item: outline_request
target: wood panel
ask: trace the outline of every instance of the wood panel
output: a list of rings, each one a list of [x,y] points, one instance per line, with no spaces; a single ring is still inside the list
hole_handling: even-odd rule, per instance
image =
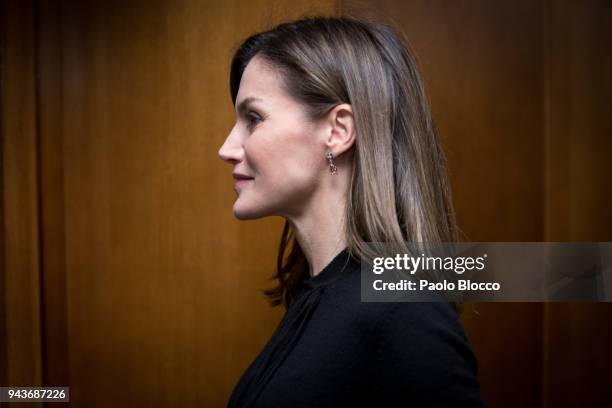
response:
[[[549,241],[612,241],[612,184],[609,177],[612,158],[612,25],[612,6],[606,1],[575,2],[562,0],[550,2],[546,17],[547,51],[545,57],[548,94],[546,110],[548,118],[547,139],[547,212],[546,235]],[[610,386],[612,359],[612,303],[560,304],[546,304],[545,368],[544,391],[547,406],[612,406],[612,393]]]
[[[40,273],[39,196],[38,192],[39,178],[37,162],[37,98],[35,78],[35,24],[33,3],[29,1],[17,2],[0,2],[0,92],[1,184],[2,192],[0,210],[0,245],[0,385],[40,385],[42,380],[42,365],[40,311]]]
[[[63,130],[61,117],[63,113],[61,68],[62,64],[61,29],[61,11],[55,2],[37,2],[37,59],[38,97],[40,106],[38,131],[40,180],[40,211],[42,268],[41,281],[43,288],[41,301],[43,302],[41,326],[43,333],[42,351],[44,355],[43,368],[43,383],[48,386],[65,386],[71,384],[68,363],[69,359],[66,278],[65,224]]]
[[[569,241],[605,241],[611,239],[612,219],[612,184],[609,179],[612,147],[612,116],[610,108],[612,99],[612,27],[612,7],[609,2],[595,0],[588,2],[556,1],[549,6],[547,17],[548,46],[546,56],[548,97],[546,107],[547,119],[547,170],[549,182],[547,193],[547,233],[552,240]]]

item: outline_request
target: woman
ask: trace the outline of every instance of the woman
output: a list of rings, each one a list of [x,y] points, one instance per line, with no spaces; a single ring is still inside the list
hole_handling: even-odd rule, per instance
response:
[[[237,199],[232,209],[237,219],[253,219],[276,214],[286,219],[278,256],[277,286],[265,292],[273,305],[283,304],[287,311],[269,342],[240,379],[228,403],[232,407],[315,407],[411,405],[418,406],[482,406],[477,375],[477,364],[455,310],[449,303],[369,303],[360,301],[360,260],[369,255],[365,242],[455,242],[456,230],[444,162],[421,80],[409,49],[389,28],[377,23],[338,17],[314,17],[286,23],[246,39],[233,56],[230,78],[231,94],[238,120],[219,151],[220,158],[233,165]]]

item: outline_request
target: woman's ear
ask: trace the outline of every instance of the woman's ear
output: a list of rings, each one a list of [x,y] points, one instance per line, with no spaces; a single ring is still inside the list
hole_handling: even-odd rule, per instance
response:
[[[326,148],[330,150],[335,158],[337,157],[352,147],[355,141],[355,123],[351,105],[346,103],[335,106],[328,114],[328,122],[330,125],[330,129],[328,137],[326,141]]]

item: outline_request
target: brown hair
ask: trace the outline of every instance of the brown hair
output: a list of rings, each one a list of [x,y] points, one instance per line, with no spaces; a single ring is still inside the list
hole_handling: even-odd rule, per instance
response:
[[[303,105],[308,118],[314,121],[320,119],[338,104],[348,103],[352,106],[356,131],[350,188],[347,194],[345,228],[349,254],[359,259],[372,256],[364,242],[424,242],[433,243],[457,241],[458,237],[444,157],[439,142],[422,81],[409,45],[385,24],[348,17],[315,16],[281,24],[270,30],[255,34],[246,39],[236,51],[231,64],[230,85],[232,100],[235,105],[241,77],[249,61],[256,55],[281,72],[285,91]],[[287,220],[281,236],[277,262],[277,286],[264,291],[271,304],[289,306],[301,281],[308,276],[308,263]]]

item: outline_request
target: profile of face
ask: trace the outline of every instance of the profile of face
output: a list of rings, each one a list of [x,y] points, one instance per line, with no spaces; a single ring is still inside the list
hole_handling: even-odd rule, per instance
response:
[[[281,74],[256,55],[247,65],[242,76],[236,100],[236,122],[218,153],[221,159],[233,165],[234,187],[238,196],[232,209],[237,219],[253,219],[271,215],[300,216],[314,195],[327,168],[325,157],[326,144],[325,134],[330,132],[323,121],[318,124],[307,120],[303,107],[283,90]]]

